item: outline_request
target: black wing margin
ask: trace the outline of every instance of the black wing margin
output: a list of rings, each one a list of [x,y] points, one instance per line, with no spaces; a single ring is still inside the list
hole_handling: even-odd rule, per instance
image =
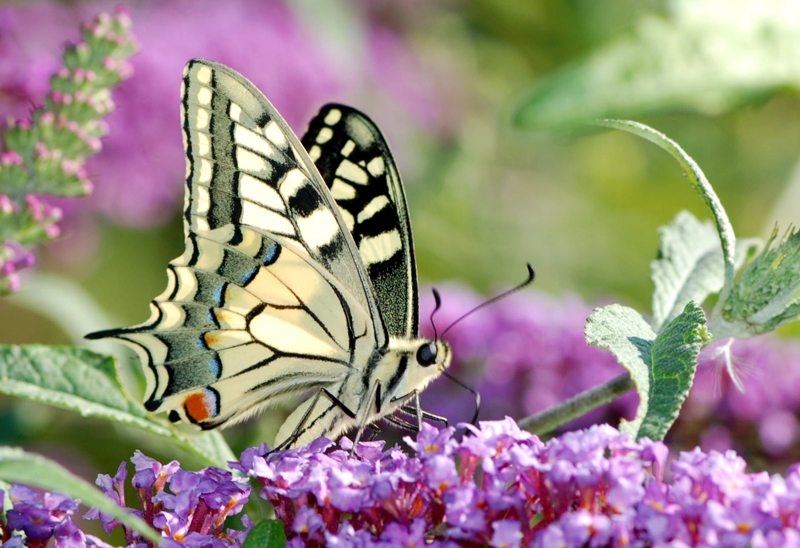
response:
[[[374,288],[385,325],[392,336],[415,337],[418,333],[418,292],[416,266],[411,227],[404,190],[394,161],[385,139],[372,120],[358,110],[338,104],[327,104],[310,123],[302,142],[330,190],[351,233]]]

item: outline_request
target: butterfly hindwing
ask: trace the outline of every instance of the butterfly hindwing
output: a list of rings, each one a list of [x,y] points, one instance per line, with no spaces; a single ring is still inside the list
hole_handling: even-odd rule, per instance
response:
[[[302,142],[330,190],[351,233],[370,278],[389,333],[394,336],[407,337],[416,336],[418,331],[418,290],[412,236],[405,195],[395,163],[384,138],[374,123],[361,112],[343,105],[330,104],[325,106],[311,122]]]
[[[372,354],[389,340],[375,298],[351,236],[332,197],[296,136],[262,94],[241,75],[219,64],[198,60],[187,64],[182,93],[183,124],[187,162],[185,222],[186,251],[168,265],[169,288],[151,303],[151,319],[139,326],[93,334],[93,338],[112,336],[133,344],[145,364],[148,388],[145,406],[152,411],[169,411],[172,420],[187,420],[211,428],[232,419],[242,418],[261,404],[281,396],[335,384],[352,375],[353,368],[364,368]]]

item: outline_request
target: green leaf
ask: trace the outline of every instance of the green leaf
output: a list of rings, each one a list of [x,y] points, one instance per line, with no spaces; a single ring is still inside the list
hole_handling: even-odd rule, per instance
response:
[[[629,433],[635,438],[648,437],[655,440],[662,439],[678,415],[680,409],[691,388],[697,364],[697,356],[707,336],[704,329],[705,319],[703,312],[694,302],[689,302],[681,314],[673,320],[657,335],[641,315],[632,309],[618,305],[613,305],[596,310],[587,321],[585,332],[587,343],[610,351],[630,373],[641,401],[634,421],[623,421],[619,429]]]
[[[51,347],[39,345],[16,346],[0,344],[0,391],[6,394],[19,396],[79,412],[83,416],[98,416],[126,423],[148,420],[145,410],[126,395],[117,377],[113,359],[84,349],[69,347]]]
[[[241,548],[285,548],[286,544],[286,540],[284,528],[284,524],[278,520],[264,520],[254,525],[244,542]]]
[[[655,287],[653,295],[653,327],[656,332],[660,331],[664,324],[678,316],[689,301],[702,304],[710,294],[719,292],[724,284],[724,263],[718,234],[710,222],[700,222],[690,212],[682,211],[676,217],[673,222],[659,229],[660,240],[657,258],[651,264],[651,274]],[[757,245],[757,239],[738,240],[735,255],[737,269],[753,249]]]
[[[773,330],[800,317],[800,230],[786,235],[776,247],[771,246],[777,237],[777,226],[760,255],[745,269],[723,306],[722,311],[723,322],[719,323],[719,330],[727,336],[746,337]]]
[[[159,544],[162,537],[142,520],[122,508],[95,487],[54,462],[41,456],[26,452],[18,448],[0,446],[0,479],[10,482],[16,482],[66,494],[79,499],[85,504],[96,508],[103,512],[111,515],[126,526],[137,531],[150,541]]]
[[[0,345],[0,393],[25,398],[61,408],[78,412],[81,416],[101,418],[132,426],[169,439],[174,443],[212,465],[225,467],[228,460],[235,460],[235,456],[218,433],[208,435],[188,436],[179,433],[169,426],[149,417],[143,407],[129,398],[118,379],[113,358],[80,348],[33,345],[20,346]]]
[[[607,45],[593,54],[541,81],[523,101],[516,116],[516,124],[526,128],[548,128],[566,126],[593,119],[609,117],[639,118],[659,111],[682,109],[716,114],[783,88],[796,89],[800,86],[800,50],[797,46],[797,37],[800,33],[800,3],[781,0],[766,0],[756,3],[746,0],[672,0],[667,17],[648,15],[637,23],[632,34]]]

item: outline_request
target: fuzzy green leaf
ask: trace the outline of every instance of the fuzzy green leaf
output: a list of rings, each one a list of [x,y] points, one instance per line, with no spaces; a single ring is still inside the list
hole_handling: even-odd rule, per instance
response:
[[[774,248],[772,244],[777,236],[777,227],[761,253],[744,271],[723,306],[722,316],[725,323],[721,327],[726,335],[741,337],[751,336],[773,330],[800,317],[800,231],[789,234]]]
[[[0,393],[25,398],[61,408],[78,412],[81,416],[107,419],[165,437],[205,461],[216,466],[226,467],[227,461],[236,459],[219,433],[197,436],[185,436],[164,423],[150,418],[142,406],[134,402],[126,395],[118,378],[113,358],[80,348],[33,345],[22,346],[0,345]]]
[[[694,302],[689,302],[681,314],[664,327],[658,336],[641,315],[632,309],[618,305],[612,305],[595,311],[587,321],[585,332],[588,344],[611,351],[617,359],[630,372],[641,401],[634,421],[623,421],[619,429],[628,432],[635,438],[648,437],[655,440],[662,439],[678,415],[680,409],[691,388],[697,364],[697,357],[705,339],[705,318],[703,312]]]
[[[39,455],[26,452],[18,448],[0,446],[0,479],[10,482],[26,484],[69,495],[80,500],[85,504],[96,508],[105,513],[113,516],[127,527],[137,531],[150,541],[158,544],[161,538],[159,534],[142,520],[119,506],[94,486],[81,479],[56,463]]]
[[[724,284],[724,263],[718,234],[710,222],[702,222],[686,211],[682,211],[676,217],[673,222],[659,229],[660,240],[657,258],[651,264],[651,276],[654,282],[653,305],[653,328],[658,333],[665,323],[677,317],[691,300],[701,305],[710,294],[719,292]],[[739,267],[758,244],[754,239],[737,240],[735,256],[735,268]]]

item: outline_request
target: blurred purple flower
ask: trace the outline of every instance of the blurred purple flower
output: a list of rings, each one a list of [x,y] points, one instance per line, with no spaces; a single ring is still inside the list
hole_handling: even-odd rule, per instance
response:
[[[481,419],[496,419],[505,414],[520,418],[541,411],[625,372],[610,353],[586,344],[582,327],[594,308],[573,296],[553,297],[534,291],[524,291],[471,315],[446,334],[453,349],[452,373],[480,392],[482,399]],[[750,461],[770,461],[775,466],[785,466],[800,459],[800,343],[770,335],[736,341],[731,349],[736,363],[742,371],[746,392],[739,392],[724,373],[722,363],[714,346],[703,351],[692,391],[666,441],[675,450],[688,450],[699,445],[705,450],[735,449]],[[465,420],[471,416],[474,400],[469,393],[442,378],[422,394],[423,407],[428,411],[446,416],[454,421]],[[462,314],[480,303],[482,298],[465,287],[451,285],[440,288],[444,305],[435,318],[439,332]],[[567,429],[599,422],[618,423],[620,417],[632,418],[639,398],[633,392],[568,424]],[[432,299],[423,291],[421,313],[424,334],[432,337],[433,331],[425,320],[432,309]]]
[[[249,496],[249,488],[243,480],[235,479],[229,471],[213,468],[208,468],[195,472],[183,470],[176,460],[164,465],[137,450],[131,460],[135,464],[136,471],[131,482],[136,489],[141,509],[129,509],[161,533],[162,537],[195,548],[207,547],[228,548],[241,545],[252,524],[249,519],[241,519],[246,531],[225,529],[226,519],[240,513]],[[96,484],[111,498],[125,507],[124,484],[127,477],[127,465],[122,462],[114,479],[107,475],[99,475]],[[123,527],[127,547],[142,543],[141,538],[134,532],[96,509],[92,509],[84,517],[88,519],[100,519],[106,533],[119,526]]]
[[[246,450],[234,468],[255,477],[262,485],[261,496],[272,503],[284,524],[289,546],[452,546],[555,546],[563,548],[593,546],[771,546],[783,539],[792,543],[800,526],[800,465],[790,470],[786,477],[746,473],[744,461],[732,451],[705,453],[698,449],[678,456],[671,465],[671,480],[663,479],[669,455],[665,444],[644,439],[634,442],[607,424],[569,433],[543,443],[508,420],[461,426],[467,430],[459,440],[453,427],[439,432],[426,423],[417,441],[406,440],[414,451],[409,457],[395,448],[382,452],[383,442],[363,442],[350,457],[351,442],[344,437],[338,444],[322,439],[304,448],[270,453],[266,446]],[[345,508],[331,495],[345,482],[349,491]],[[434,438],[439,451],[426,451]]]
[[[57,548],[86,548],[86,538],[73,522],[71,517],[78,509],[79,502],[67,496],[48,492],[40,493],[24,485],[16,484],[11,486],[8,493],[12,506],[6,513],[4,522],[0,511],[0,541],[5,548],[16,548],[24,545],[30,548],[43,548],[54,538]],[[21,531],[25,536],[24,541],[21,536],[13,534]],[[5,494],[0,490],[0,502]]]
[[[316,108],[340,95],[346,95],[373,80],[400,96],[409,111],[424,122],[438,112],[432,90],[418,89],[425,69],[399,35],[382,26],[371,26],[360,49],[371,54],[367,66],[335,67],[292,10],[282,1],[235,0],[221,4],[212,0],[179,0],[169,3],[143,2],[130,6],[141,48],[133,63],[135,76],[115,91],[115,101],[119,107],[108,119],[110,131],[102,153],[90,162],[87,169],[95,184],[92,206],[114,221],[140,227],[162,222],[174,215],[183,192],[184,163],[180,134],[178,94],[183,67],[189,59],[201,57],[227,64],[251,79],[296,130],[301,133]],[[114,6],[113,1],[85,3],[32,2],[1,8],[0,45],[0,74],[9,76],[0,80],[0,116],[23,116],[34,105],[40,103],[47,87],[47,79],[57,68],[57,52],[70,31],[92,11]],[[241,38],[227,41],[224,36]]]
[[[586,344],[582,329],[593,308],[575,296],[553,297],[537,291],[525,291],[516,294],[474,314],[447,333],[447,339],[453,349],[453,364],[449,371],[480,392],[482,401],[481,418],[489,420],[510,416],[521,418],[558,404],[580,392],[603,383],[626,372],[610,353]],[[468,420],[474,407],[474,400],[471,395],[454,384],[442,379],[427,389],[422,398],[426,410],[443,415],[454,421]],[[435,319],[439,332],[465,313],[485,300],[464,286],[446,285],[440,288],[443,304]],[[570,423],[568,428],[577,428],[600,422],[616,423],[620,417],[633,417],[638,398],[632,393]],[[433,331],[427,320],[434,307],[430,292],[422,291],[421,298],[422,333],[433,337]]]

